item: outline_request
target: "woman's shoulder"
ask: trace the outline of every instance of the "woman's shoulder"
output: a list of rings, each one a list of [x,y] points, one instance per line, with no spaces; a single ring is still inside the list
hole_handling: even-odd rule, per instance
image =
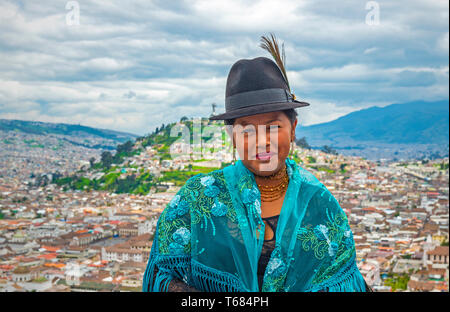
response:
[[[320,193],[322,197],[324,193],[329,193],[329,191],[323,183],[312,173],[306,169],[297,164],[296,165],[296,170],[298,174],[298,178],[301,182],[303,189],[303,190],[308,189],[308,192],[313,193],[315,197],[316,196]]]
[[[304,188],[309,188],[309,192],[312,194],[311,198],[310,203],[314,203],[319,205],[321,207],[326,207],[330,208],[334,210],[340,210],[340,205],[336,199],[330,191],[323,183],[319,181],[317,177],[312,173],[298,165],[297,165],[299,176]]]
[[[306,169],[297,164],[295,166],[298,172],[300,180],[304,183],[314,186],[321,187],[323,187],[323,183],[321,183],[315,175]]]

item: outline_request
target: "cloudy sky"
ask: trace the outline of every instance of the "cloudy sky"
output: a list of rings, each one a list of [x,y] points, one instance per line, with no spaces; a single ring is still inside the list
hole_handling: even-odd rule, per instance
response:
[[[174,1],[111,1],[16,1],[1,0],[0,5],[0,118],[69,123],[129,132],[141,135],[148,134],[161,124],[177,121],[182,117],[208,117],[211,112],[211,103],[217,103],[217,113],[223,112],[226,77],[232,64],[239,59],[270,55],[259,47],[260,37],[272,31],[285,46],[289,81],[297,97],[312,104],[299,110],[299,125],[309,125],[329,121],[353,111],[376,105],[381,106],[415,100],[433,101],[449,98],[449,27],[449,0],[367,1],[280,0]]]

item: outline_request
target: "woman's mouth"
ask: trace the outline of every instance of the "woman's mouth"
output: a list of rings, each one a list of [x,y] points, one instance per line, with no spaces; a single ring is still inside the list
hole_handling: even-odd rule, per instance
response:
[[[259,160],[270,160],[271,156],[272,158],[274,154],[273,152],[263,152],[265,153],[260,153],[256,154],[256,158]]]

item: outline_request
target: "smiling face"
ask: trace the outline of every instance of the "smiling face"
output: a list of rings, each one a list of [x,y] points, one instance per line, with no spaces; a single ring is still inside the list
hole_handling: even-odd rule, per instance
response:
[[[240,117],[235,120],[233,127],[233,145],[237,148],[240,158],[245,166],[256,175],[261,176],[268,176],[281,169],[284,165],[285,160],[289,153],[291,141],[295,138],[295,130],[297,123],[297,118],[292,125],[286,114],[280,111],[275,112],[266,113],[249,116]]]

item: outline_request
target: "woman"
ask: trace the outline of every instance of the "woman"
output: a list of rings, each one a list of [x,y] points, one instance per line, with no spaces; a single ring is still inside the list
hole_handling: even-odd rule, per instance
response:
[[[283,63],[275,51],[276,64],[269,59],[261,57],[250,60],[240,60],[233,65],[228,76],[226,91],[226,113],[209,118],[213,120],[224,120],[229,127],[235,153],[236,148],[241,159],[231,165],[207,174],[198,174],[187,181],[164,210],[159,219],[147,268],[144,276],[143,291],[272,291],[366,291],[366,284],[356,265],[356,254],[352,233],[345,214],[332,194],[310,173],[299,166],[288,156],[295,138],[295,129],[297,122],[295,108],[310,105],[296,100],[290,90]],[[273,37],[272,48],[277,46]]]

